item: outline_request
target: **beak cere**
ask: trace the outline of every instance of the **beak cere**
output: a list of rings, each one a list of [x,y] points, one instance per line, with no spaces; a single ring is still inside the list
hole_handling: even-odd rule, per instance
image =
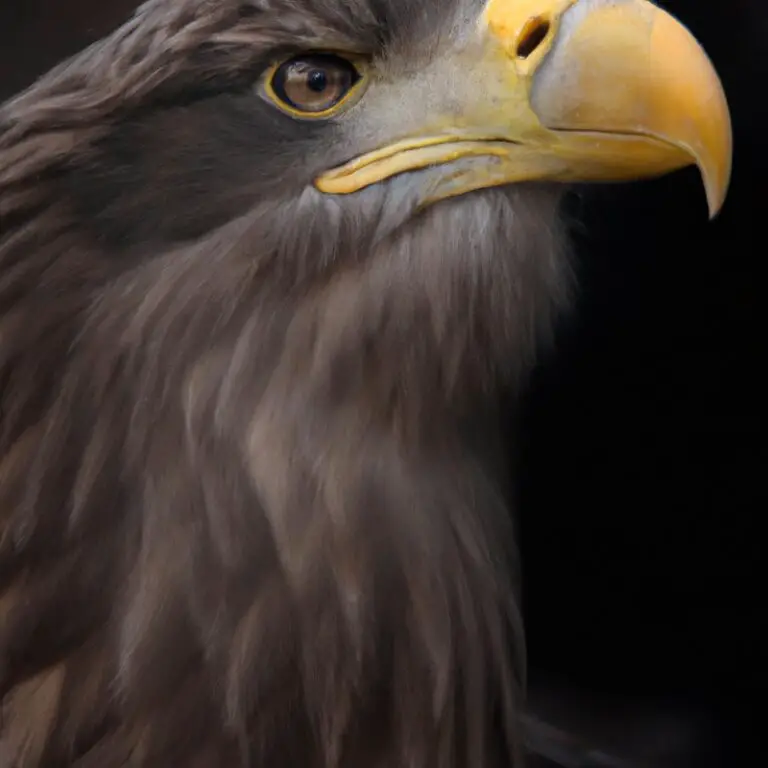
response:
[[[316,188],[328,194],[349,194],[400,173],[445,166],[444,181],[431,189],[425,204],[485,187],[534,180],[573,182],[622,181],[653,177],[696,163],[704,181],[710,213],[713,217],[723,204],[730,179],[732,144],[729,110],[719,78],[702,48],[688,31],[670,15],[645,0],[489,0],[477,24],[480,42],[455,53],[464,69],[482,78],[483,90],[467,104],[461,118],[435,114],[417,133],[396,137],[394,143],[364,155],[315,179]],[[471,157],[485,161],[450,167],[458,159]]]

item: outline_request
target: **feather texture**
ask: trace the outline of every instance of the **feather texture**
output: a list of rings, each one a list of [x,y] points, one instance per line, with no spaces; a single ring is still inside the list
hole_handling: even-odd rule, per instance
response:
[[[312,169],[341,155],[349,126],[290,127],[246,86],[277,47],[351,38],[398,69],[420,25],[407,2],[363,0],[343,5],[332,2],[150,2],[125,28],[57,69],[0,111],[0,698],[0,765],[7,768],[190,765],[489,768],[519,764],[524,652],[511,517],[491,456],[497,451],[499,386],[517,387],[569,291],[557,220],[558,190],[529,185],[477,193],[418,212],[415,179],[404,175],[340,201],[311,188]],[[423,3],[425,20],[448,33],[462,7]]]

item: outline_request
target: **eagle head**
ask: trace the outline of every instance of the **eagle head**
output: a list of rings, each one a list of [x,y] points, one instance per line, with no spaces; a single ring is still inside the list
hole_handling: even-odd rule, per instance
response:
[[[499,392],[519,382],[570,287],[557,209],[564,182],[628,180],[699,165],[711,214],[722,205],[730,174],[731,134],[727,104],[712,66],[688,30],[646,0],[149,0],[122,28],[51,72],[0,110],[0,762],[4,766],[176,766],[490,768],[519,764],[523,650],[509,512],[495,462]]]

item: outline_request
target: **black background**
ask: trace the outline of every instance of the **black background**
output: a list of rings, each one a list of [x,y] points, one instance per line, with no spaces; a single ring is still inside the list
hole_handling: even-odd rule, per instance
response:
[[[723,766],[747,765],[758,758],[747,750],[759,739],[756,696],[765,689],[759,671],[765,645],[761,581],[763,548],[757,520],[766,513],[766,358],[763,334],[767,326],[763,289],[767,170],[763,136],[768,124],[768,7],[760,0],[671,0],[661,4],[684,21],[707,49],[722,78],[732,108],[736,141],[732,190],[720,217],[709,224],[701,182],[693,168],[649,183],[579,189],[570,202],[580,288],[577,310],[562,326],[556,350],[536,371],[525,403],[520,498],[528,628],[534,680],[556,678],[580,689],[707,709],[716,715],[718,732],[729,748]],[[134,6],[134,0],[2,0],[0,7],[0,100],[25,86],[54,63],[117,26]]]
[[[709,224],[703,191],[695,169],[646,183],[585,189],[573,201],[581,292],[577,314],[563,324],[556,353],[536,372],[527,403],[521,498],[530,654],[535,673],[556,673],[583,688],[676,701],[678,706],[708,709],[716,716],[725,755],[715,763],[730,768],[758,761],[758,702],[764,699],[765,602],[762,584],[764,548],[757,521],[768,511],[766,484],[766,307],[764,299],[766,190],[768,175],[764,134],[768,125],[768,6],[758,0],[672,0],[662,4],[686,23],[708,51],[724,83],[734,118],[734,171],[730,195],[719,218]]]

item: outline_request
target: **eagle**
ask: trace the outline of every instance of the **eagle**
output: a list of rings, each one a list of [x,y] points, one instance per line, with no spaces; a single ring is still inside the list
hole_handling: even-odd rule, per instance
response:
[[[0,767],[5,768],[466,768],[518,768],[537,747],[526,720],[525,648],[513,510],[499,458],[504,403],[519,390],[573,292],[561,198],[572,182],[626,182],[698,165],[712,216],[722,207],[729,181],[732,144],[728,105],[713,65],[682,23],[646,0],[149,0],[117,31],[51,71],[0,109]]]

